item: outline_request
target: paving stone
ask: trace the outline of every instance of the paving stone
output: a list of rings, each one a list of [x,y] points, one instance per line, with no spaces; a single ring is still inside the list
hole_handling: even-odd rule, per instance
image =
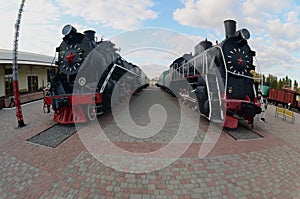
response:
[[[17,129],[13,129],[2,121],[0,123],[2,130],[0,137],[0,198],[18,198],[34,196],[37,192],[41,192],[40,197],[34,198],[75,198],[87,196],[87,198],[154,198],[189,198],[230,198],[234,196],[238,198],[267,198],[271,195],[275,198],[298,198],[300,185],[299,175],[300,171],[300,164],[299,145],[300,135],[295,133],[299,126],[298,119],[293,126],[270,117],[270,122],[275,121],[272,127],[262,125],[258,126],[265,136],[264,140],[254,141],[248,141],[244,143],[234,141],[225,134],[221,135],[220,142],[208,156],[203,159],[198,158],[198,150],[193,149],[198,147],[199,139],[191,146],[192,150],[181,157],[172,164],[159,170],[142,174],[126,173],[112,169],[97,161],[83,146],[76,134],[71,138],[72,142],[68,140],[56,149],[50,150],[32,146],[24,142],[35,129],[46,127],[53,123],[51,117],[47,116],[50,121],[46,122],[44,115],[39,118],[36,114],[32,114],[33,119],[36,119],[35,123],[30,125],[25,133]],[[124,146],[133,146],[132,138],[110,135],[116,141],[123,141]],[[154,144],[168,142],[165,138],[173,132],[168,132],[161,137],[157,136],[151,140]],[[49,156],[49,161],[42,164],[38,161],[44,156]],[[65,158],[69,158],[64,165],[59,167],[60,161]],[[68,150],[67,152],[51,156],[54,152]],[[32,155],[25,154],[20,149],[29,150]],[[14,150],[9,147],[14,143],[9,140],[15,141],[14,147],[19,147]],[[76,153],[70,157],[70,151],[78,149]],[[3,119],[3,111],[0,109],[0,118]],[[154,166],[161,160],[158,160],[149,166]],[[140,165],[134,165],[131,169],[137,169]],[[146,147],[150,140],[142,144]],[[106,158],[116,158],[112,157],[109,153]],[[157,191],[157,182],[161,189]],[[175,195],[167,195],[171,192]],[[134,140],[140,142],[142,140]]]

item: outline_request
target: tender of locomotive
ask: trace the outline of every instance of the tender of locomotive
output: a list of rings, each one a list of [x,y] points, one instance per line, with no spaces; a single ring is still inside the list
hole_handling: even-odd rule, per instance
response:
[[[63,39],[60,45],[56,50],[58,57],[56,64],[59,68],[50,70],[50,81],[48,84],[48,90],[44,98],[44,112],[50,112],[51,105],[54,112],[54,121],[63,124],[81,123],[95,120],[97,116],[103,114],[105,111],[110,109],[111,105],[119,102],[123,99],[129,97],[135,92],[137,92],[148,85],[148,78],[138,66],[128,62],[121,57],[117,52],[118,50],[112,42],[101,40],[96,42],[95,31],[91,30],[87,30],[83,34],[78,32],[72,25],[67,25],[62,29]]]
[[[255,54],[251,49],[247,41],[250,37],[250,33],[247,29],[243,29],[236,31],[236,21],[232,20],[224,20],[226,37],[221,43],[216,43],[216,45],[212,45],[212,42],[206,40],[201,42],[195,46],[194,53],[186,54],[178,58],[170,65],[169,74],[165,74],[161,76],[162,80],[157,83],[161,87],[168,87],[180,100],[189,105],[194,109],[198,109],[200,113],[212,121],[223,123],[225,127],[234,128],[238,127],[238,121],[242,119],[247,120],[249,124],[253,127],[254,116],[261,113],[260,103],[257,94],[257,90],[258,84],[254,81],[257,73],[256,67],[253,63]],[[164,85],[166,81],[170,85]]]

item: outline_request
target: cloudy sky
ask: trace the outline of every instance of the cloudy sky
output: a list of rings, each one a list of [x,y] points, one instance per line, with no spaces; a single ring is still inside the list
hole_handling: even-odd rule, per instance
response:
[[[56,48],[62,40],[61,30],[64,25],[71,24],[80,32],[89,29],[96,30],[98,38],[110,39],[121,49],[120,54],[130,61],[141,66],[150,77],[158,76],[176,57],[185,53],[193,52],[193,47],[204,38],[213,41],[222,41],[224,37],[223,20],[228,19],[236,19],[238,29],[246,28],[252,33],[249,43],[256,52],[261,71],[265,74],[270,74],[282,77],[286,75],[300,82],[300,4],[298,0],[187,0],[160,1],[156,0],[91,0],[87,1],[77,0],[66,0],[62,1],[50,0],[27,0],[23,14],[20,37],[19,50],[24,51],[44,54],[54,56]],[[21,0],[0,0],[1,33],[0,42],[0,49],[12,49],[13,45],[14,26]]]

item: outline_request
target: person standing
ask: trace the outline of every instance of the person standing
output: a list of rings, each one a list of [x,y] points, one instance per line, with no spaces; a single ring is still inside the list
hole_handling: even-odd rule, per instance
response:
[[[261,95],[260,102],[262,110],[260,116],[260,120],[264,121],[265,122],[266,122],[266,118],[265,120],[266,114],[268,103],[267,99],[262,96]]]

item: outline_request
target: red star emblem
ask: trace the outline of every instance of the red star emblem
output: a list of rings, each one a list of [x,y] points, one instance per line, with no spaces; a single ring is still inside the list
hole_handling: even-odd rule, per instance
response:
[[[66,56],[66,58],[68,63],[72,63],[74,58],[76,55],[71,52]]]
[[[237,60],[238,64],[238,65],[242,65],[243,64],[243,60],[244,59],[240,58]]]

